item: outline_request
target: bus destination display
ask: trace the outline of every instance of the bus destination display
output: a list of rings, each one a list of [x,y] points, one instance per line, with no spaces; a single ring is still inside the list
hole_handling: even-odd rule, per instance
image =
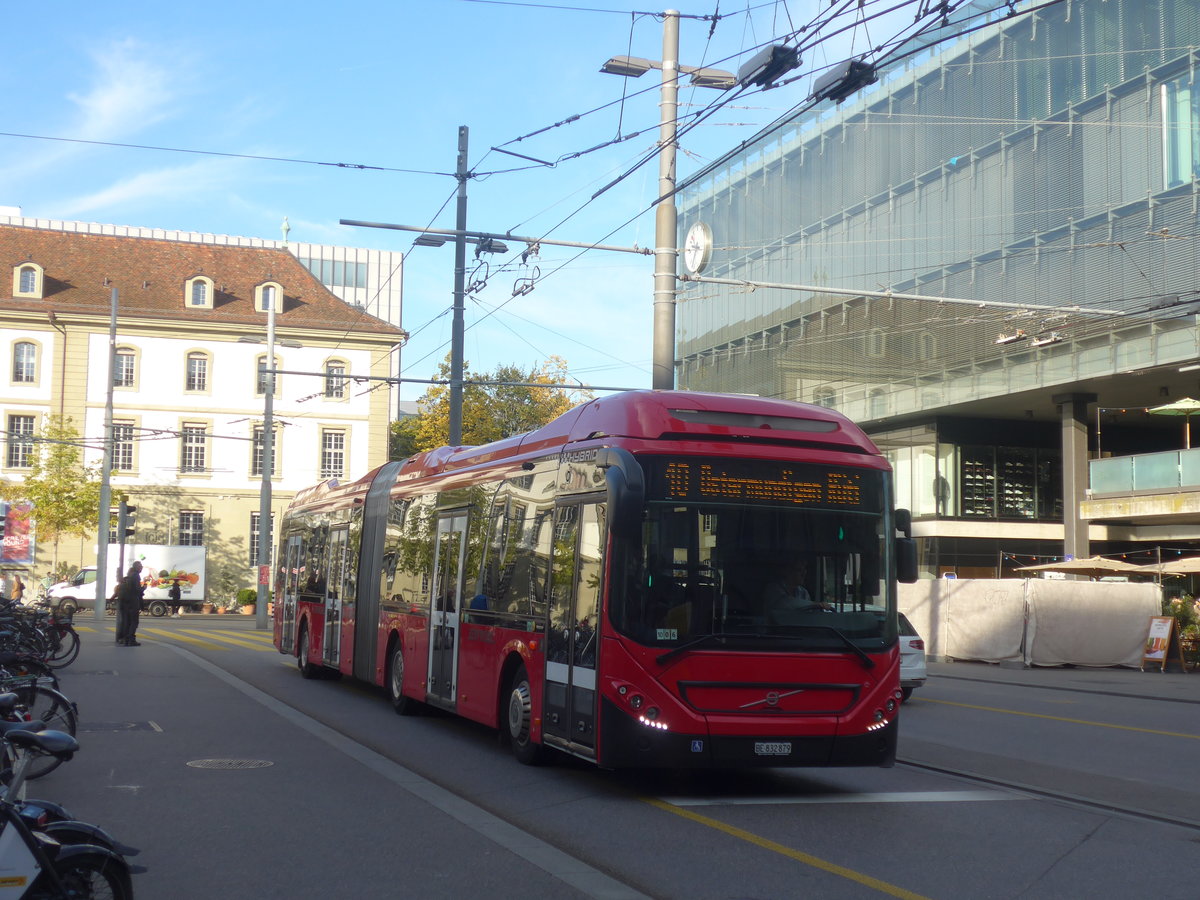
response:
[[[831,508],[872,509],[878,506],[868,498],[876,492],[866,488],[878,478],[877,474],[777,461],[714,460],[706,459],[675,459],[663,462],[660,481],[654,494],[666,500],[732,502],[750,502]]]

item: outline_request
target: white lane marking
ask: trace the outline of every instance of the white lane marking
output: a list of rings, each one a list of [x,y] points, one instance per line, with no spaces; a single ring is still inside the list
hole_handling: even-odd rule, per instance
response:
[[[969,802],[1029,799],[1020,795],[988,790],[971,791],[946,791],[821,794],[785,797],[739,797],[717,798],[662,797],[663,802],[682,807],[738,805],[745,806],[762,805],[883,803]]]

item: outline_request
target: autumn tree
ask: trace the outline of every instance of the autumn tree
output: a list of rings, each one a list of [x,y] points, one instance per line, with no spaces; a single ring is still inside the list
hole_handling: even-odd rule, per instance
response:
[[[532,430],[552,420],[593,395],[581,388],[567,389],[551,386],[571,384],[565,359],[552,355],[542,366],[526,371],[516,365],[501,365],[493,372],[481,373],[464,373],[462,416],[462,441],[464,445],[478,445]],[[435,448],[449,443],[449,385],[432,385],[418,402],[418,415],[394,424],[392,433],[394,452],[404,447],[408,452],[392,458],[403,458],[413,452]],[[446,381],[451,373],[448,357],[439,367],[438,379]]]
[[[33,505],[29,514],[36,524],[38,539],[52,541],[54,546],[53,563],[57,566],[59,540],[65,536],[87,537],[95,533],[98,520],[102,478],[99,471],[83,464],[80,437],[70,418],[54,415],[48,418],[45,426],[34,440],[29,469],[22,479],[0,482],[0,496],[9,501],[23,500]]]

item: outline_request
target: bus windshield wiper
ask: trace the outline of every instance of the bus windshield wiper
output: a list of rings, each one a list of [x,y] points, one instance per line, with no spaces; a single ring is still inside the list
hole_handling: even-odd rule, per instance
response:
[[[746,637],[746,635],[715,632],[697,637],[667,651],[656,658],[656,662],[660,665],[696,647],[715,641],[723,641],[728,639]]]
[[[830,632],[840,639],[847,647],[855,653],[864,669],[871,669],[875,667],[875,661],[863,650],[850,639],[846,634],[836,627],[828,625],[805,625],[792,626],[808,630],[820,630]]]

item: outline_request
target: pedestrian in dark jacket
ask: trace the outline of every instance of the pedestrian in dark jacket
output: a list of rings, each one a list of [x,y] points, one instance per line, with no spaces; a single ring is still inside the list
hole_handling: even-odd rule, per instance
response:
[[[141,646],[136,637],[144,591],[141,581],[142,563],[135,560],[128,569],[117,590],[117,617],[116,644],[123,646]]]
[[[173,610],[173,617],[181,617],[182,602],[181,599],[181,587],[178,579],[174,579],[169,590],[169,597]]]

